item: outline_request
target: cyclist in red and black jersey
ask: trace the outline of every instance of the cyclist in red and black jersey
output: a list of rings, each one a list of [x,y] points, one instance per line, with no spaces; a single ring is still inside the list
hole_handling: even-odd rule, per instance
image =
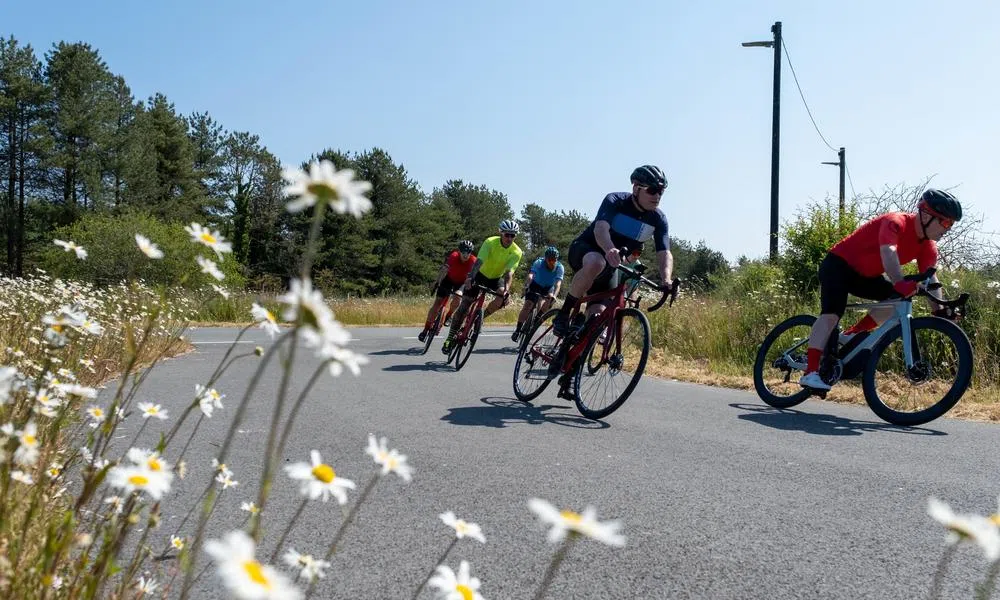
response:
[[[431,293],[436,296],[428,313],[423,330],[418,335],[418,341],[424,342],[427,334],[432,326],[439,310],[453,292],[457,294],[453,299],[445,317],[444,326],[448,326],[452,314],[456,309],[460,301],[461,289],[478,258],[473,254],[474,244],[468,240],[464,240],[458,244],[458,250],[450,252],[440,269],[436,280],[431,289]]]
[[[895,294],[911,298],[917,291],[917,282],[904,280],[901,266],[915,260],[921,272],[936,266],[938,258],[937,242],[962,216],[962,206],[951,193],[928,188],[922,195],[914,213],[893,212],[876,217],[833,246],[819,267],[821,314],[813,326],[808,344],[806,373],[798,381],[804,387],[824,391],[831,388],[818,373],[822,352],[845,310],[849,294],[876,301],[886,300]],[[892,315],[893,307],[881,307],[872,310],[860,321],[845,331],[845,336],[873,330]],[[930,292],[939,298],[940,292]]]

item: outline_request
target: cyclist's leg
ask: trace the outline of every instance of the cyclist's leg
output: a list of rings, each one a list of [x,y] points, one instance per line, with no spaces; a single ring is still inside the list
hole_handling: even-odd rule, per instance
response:
[[[448,297],[455,287],[449,280],[445,279],[437,288],[435,300],[432,304],[429,310],[425,321],[424,332],[429,331],[433,325],[436,318],[439,312],[446,302]]]
[[[484,319],[488,317],[508,304],[509,296],[509,292],[505,289],[505,293],[501,295],[496,296],[488,303],[484,309]],[[492,290],[497,291],[501,289],[501,283],[504,277],[494,279],[489,279],[482,277],[479,281],[480,285]]]
[[[463,289],[462,299],[460,304],[452,319],[447,337],[442,348],[443,353],[447,353],[455,337],[463,322],[475,295],[472,291],[471,285],[467,285]],[[477,273],[477,281],[479,276]],[[475,285],[475,281],[471,283]]]
[[[516,327],[512,339],[516,338],[522,328],[531,324],[525,325],[525,323],[531,316],[533,308],[539,303],[541,287],[534,282],[532,282],[525,294],[525,301],[522,309],[519,314]]]
[[[812,327],[807,348],[807,369],[799,381],[801,385],[815,389],[827,390],[831,387],[823,381],[818,372],[822,355],[830,336],[844,314],[851,283],[856,274],[844,260],[832,254],[827,254],[819,268],[820,295],[821,299],[821,313]]]
[[[575,271],[571,282],[569,291],[559,313],[554,320],[553,326],[557,333],[564,335],[568,327],[569,314],[594,283],[596,279],[609,269],[606,261],[597,248],[576,239],[570,246],[568,260],[569,264]]]
[[[850,293],[863,298],[878,301],[882,301],[892,296],[894,292],[892,285],[884,276],[869,278],[859,277],[851,284]],[[895,310],[890,306],[872,308],[862,319],[844,331],[845,336],[871,331],[893,316]]]
[[[451,322],[452,316],[457,310],[460,304],[463,294],[462,288],[457,285],[451,298],[451,301],[445,315],[444,324],[445,328],[449,326]]]

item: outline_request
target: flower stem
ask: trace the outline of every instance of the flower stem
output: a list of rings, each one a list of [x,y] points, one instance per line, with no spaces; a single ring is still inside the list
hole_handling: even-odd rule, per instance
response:
[[[444,562],[458,541],[458,537],[453,537],[450,543],[444,552],[436,562],[427,575],[416,590],[410,600],[416,600],[421,592],[432,577],[438,566]]]
[[[277,448],[275,452],[275,457],[280,457],[284,450],[289,435],[298,412],[304,400],[328,363],[330,361],[324,361],[316,370],[298,397],[289,414],[279,440]]]
[[[558,569],[565,557],[568,551],[575,541],[578,535],[574,532],[570,532],[567,538],[556,552],[544,575],[543,580],[534,596],[534,600],[541,600],[544,596],[548,588],[551,584]]]
[[[273,564],[277,557],[288,535],[304,509],[308,501],[308,497],[303,499],[294,515],[280,537],[270,557],[269,562]]]
[[[986,578],[977,588],[975,596],[976,600],[989,600],[991,597],[994,590],[997,576],[1000,574],[1000,560],[996,560],[991,565]]]
[[[946,571],[955,552],[956,545],[948,545],[938,563],[931,585],[929,600],[935,600],[940,598],[944,576]]]

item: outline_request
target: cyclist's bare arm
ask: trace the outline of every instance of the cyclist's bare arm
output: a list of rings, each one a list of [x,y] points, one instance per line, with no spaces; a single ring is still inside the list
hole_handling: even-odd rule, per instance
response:
[[[557,280],[553,286],[552,290],[549,295],[553,298],[557,297],[561,288],[562,280]]]
[[[437,276],[435,285],[439,287],[442,282],[447,274],[448,270],[448,265],[446,261],[441,267]]]
[[[478,273],[480,268],[482,264],[482,260],[478,257],[475,263],[469,273],[467,277],[467,281],[473,281]]]
[[[897,283],[903,280],[904,276],[897,251],[896,245],[880,245],[880,254],[884,271],[887,276],[893,284]]]
[[[605,257],[614,250],[617,256],[617,250],[610,236],[610,223],[607,221],[597,221],[594,228],[595,238],[598,245],[604,252]],[[615,267],[618,265],[613,265],[611,266]]]
[[[673,258],[672,254],[669,250],[657,251],[657,254],[659,272],[662,282],[667,283],[672,282]]]

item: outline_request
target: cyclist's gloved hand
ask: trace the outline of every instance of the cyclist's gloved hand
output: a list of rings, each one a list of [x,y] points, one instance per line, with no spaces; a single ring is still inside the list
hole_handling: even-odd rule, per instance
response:
[[[668,294],[672,293],[674,287],[668,282],[664,282],[659,285],[658,288],[659,291]]]
[[[918,282],[914,281],[901,280],[893,285],[893,289],[904,298],[910,297],[916,294],[918,286]]]
[[[605,253],[605,258],[610,266],[613,268],[617,268],[621,263],[621,257],[619,249],[613,248]]]

